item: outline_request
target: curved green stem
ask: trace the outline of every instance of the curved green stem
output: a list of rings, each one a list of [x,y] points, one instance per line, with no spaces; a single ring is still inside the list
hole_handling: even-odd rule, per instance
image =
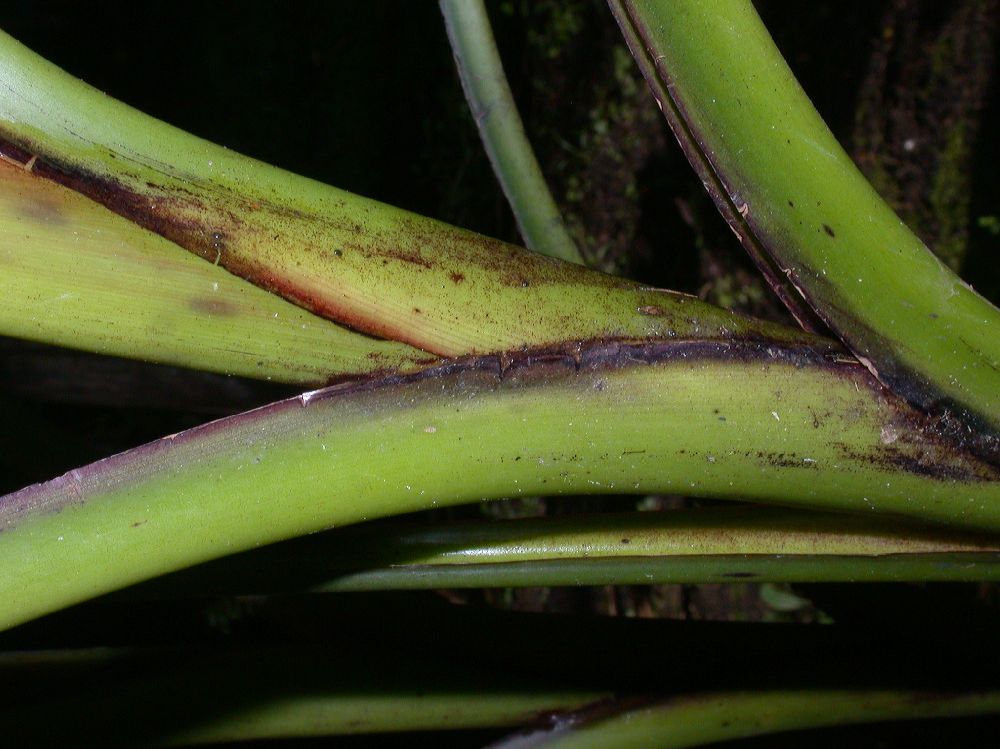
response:
[[[926,692],[911,690],[797,690],[709,694],[681,698],[636,707],[625,704],[609,717],[605,709],[568,717],[551,729],[497,743],[494,749],[525,749],[530,746],[557,749],[643,749],[654,746],[664,749],[682,749],[723,741],[787,731],[886,721],[1000,714],[1000,691],[966,692]]]
[[[136,593],[160,595],[170,591],[217,595],[274,593],[298,590],[341,591],[625,584],[772,582],[978,581],[1000,579],[1000,539],[862,516],[799,512],[784,509],[734,507],[606,515],[578,515],[499,521],[469,521],[430,526],[411,523],[377,523],[311,536],[230,557],[152,582]]]
[[[973,582],[1000,581],[1000,556],[996,553],[947,552],[876,557],[839,555],[689,555],[669,557],[608,557],[454,564],[421,563],[358,571],[345,571],[309,589],[318,592],[534,587],[681,584],[848,582]],[[192,575],[189,588],[197,591],[204,582]]]
[[[495,43],[487,12],[482,0],[440,0],[440,6],[466,98],[495,173],[513,210],[521,234],[530,249],[552,257],[581,264],[583,260],[564,224],[560,213],[550,193],[527,137]]]
[[[735,232],[775,286],[792,285],[784,297],[794,311],[802,307],[794,298],[801,296],[881,381],[915,404],[933,412],[953,412],[973,428],[1000,436],[1000,312],[941,263],[885,204],[847,156],[810,103],[748,0],[612,0],[611,4],[629,44],[677,138]]]
[[[374,554],[397,563],[459,565],[488,561],[503,562],[582,558],[626,558],[634,556],[745,555],[831,555],[876,556],[915,553],[1000,551],[1000,539],[875,517],[797,511],[783,508],[729,506],[685,510],[598,515],[575,515],[486,522],[458,522],[434,527],[406,525],[388,535],[380,527],[359,527],[347,532],[354,540],[331,540],[331,544],[352,546],[363,545]]]
[[[513,495],[614,492],[665,492],[896,514],[983,529],[1000,529],[1000,481],[995,467],[935,436],[938,425],[885,393],[858,364],[829,362],[820,349],[684,343],[581,347],[577,356],[469,359],[408,376],[335,386],[170,437],[0,499],[0,626],[9,626],[86,598],[213,558],[328,527],[431,507]]]

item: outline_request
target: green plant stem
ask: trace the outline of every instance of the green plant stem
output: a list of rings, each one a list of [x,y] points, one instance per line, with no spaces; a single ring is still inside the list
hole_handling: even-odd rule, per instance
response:
[[[387,536],[378,526],[356,528],[344,532],[355,537],[354,541],[334,541],[338,544],[361,545],[396,561],[458,565],[491,559],[501,562],[590,557],[671,556],[730,554],[839,554],[872,556],[912,553],[997,551],[1000,538],[967,534],[876,517],[797,511],[783,508],[730,506],[684,510],[617,514],[559,516],[499,521],[461,522],[431,527],[406,525]]]
[[[485,5],[481,0],[441,0],[440,5],[465,96],[496,175],[512,208],[521,234],[530,249],[552,257],[580,264],[584,262],[575,243],[570,236],[547,186],[526,134],[496,46]]]
[[[682,749],[723,741],[787,731],[886,721],[1000,714],[1000,691],[966,692],[925,692],[909,690],[797,690],[695,695],[637,707],[624,706],[609,717],[597,711],[570,717],[549,730],[495,744],[496,749],[543,747],[547,749],[602,749],[613,746],[617,749],[643,749],[654,746],[664,749]]]
[[[333,377],[393,369],[412,369],[433,359],[423,352],[395,342],[380,341],[354,333],[285,301],[202,260],[73,191],[33,175],[21,166],[0,160],[0,334],[77,348],[97,353],[308,386],[326,385]]]
[[[361,332],[402,342],[442,357],[532,348],[558,348],[582,339],[709,338],[761,335],[785,341],[806,339],[778,326],[750,321],[683,294],[650,288],[550,258],[293,175],[194,137],[110,99],[30,52],[6,35],[0,34],[0,78],[6,90],[0,101],[0,155],[34,177],[76,190],[139,225],[309,310]]]
[[[409,523],[377,523],[316,535],[222,559],[150,583],[134,592],[142,596],[176,592],[218,595],[277,593],[297,590],[342,591],[578,585],[754,582],[943,581],[1000,579],[1000,539],[867,517],[798,512],[775,508],[734,507],[611,515],[578,515],[499,521],[462,522],[431,526]]]
[[[345,653],[317,647],[278,646],[238,649],[212,648],[103,649],[0,653],[0,671],[6,678],[0,715],[5,724],[5,743],[20,746],[87,745],[166,746],[298,737],[521,726],[546,714],[582,708],[609,695],[599,690],[557,686],[502,674],[477,674],[450,663],[424,661],[402,653],[362,660]]]
[[[931,553],[873,557],[841,555],[688,555],[672,557],[590,558],[454,564],[413,564],[361,571],[347,571],[309,589],[318,592],[484,588],[681,584],[848,582],[980,582],[1000,580],[1000,557],[995,553]],[[192,577],[191,587],[197,590],[202,582]]]
[[[817,350],[679,342],[581,348],[575,356],[471,359],[412,375],[332,387],[175,435],[0,499],[0,626],[9,626],[87,598],[216,557],[324,528],[432,507],[506,496],[571,493],[664,492],[895,514],[982,529],[1000,529],[1000,485],[995,468],[935,436],[935,424],[884,392],[858,364],[830,362]]]
[[[611,4],[625,36],[677,138],[735,232],[777,288],[788,282],[795,291],[783,295],[794,311],[802,308],[793,298],[799,294],[884,384],[932,413],[951,410],[971,427],[1000,436],[1000,312],[941,263],[883,202],[841,148],[803,92],[748,0],[612,0]]]

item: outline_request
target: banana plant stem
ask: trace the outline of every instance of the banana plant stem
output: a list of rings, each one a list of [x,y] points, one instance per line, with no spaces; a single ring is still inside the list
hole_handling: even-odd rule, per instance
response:
[[[432,507],[517,495],[629,492],[683,493],[871,513],[885,512],[983,530],[1000,530],[1000,485],[994,465],[935,436],[935,423],[884,392],[861,366],[826,360],[822,351],[745,345],[721,348],[680,341],[639,345],[593,344],[570,356],[475,357],[418,373],[334,386],[169,437],[0,498],[0,626],[9,626],[67,605],[200,562],[322,529]]]

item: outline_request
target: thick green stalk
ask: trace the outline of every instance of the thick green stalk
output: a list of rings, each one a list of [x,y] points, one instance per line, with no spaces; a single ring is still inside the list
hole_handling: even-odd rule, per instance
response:
[[[440,5],[464,92],[494,171],[510,204],[525,244],[534,251],[570,262],[583,263],[579,250],[567,231],[558,208],[550,193],[527,137],[495,43],[487,12],[482,0],[440,0]]]
[[[1000,540],[872,517],[735,506],[722,508],[606,515],[579,515],[499,521],[471,521],[446,524],[378,523],[316,535],[234,556],[154,581],[137,592],[143,595],[186,594],[262,594],[296,590],[341,591],[577,585],[753,582],[943,581],[1000,579]]]
[[[622,30],[676,136],[727,220],[774,285],[792,284],[784,298],[803,320],[807,315],[793,297],[802,297],[881,381],[912,402],[932,412],[952,411],[972,427],[1000,435],[1000,311],[972,290],[934,256],[877,195],[834,138],[798,84],[748,0],[610,0]]]
[[[400,343],[381,341],[357,334],[309,313],[202,260],[73,191],[33,175],[21,166],[0,160],[0,334],[77,348],[92,352],[303,385],[321,386],[337,376],[413,367],[434,357]]]
[[[557,346],[582,339],[711,338],[764,335],[785,341],[807,340],[777,326],[753,322],[681,294],[646,287],[555,260],[301,178],[194,137],[122,105],[65,73],[0,33],[0,154],[38,179],[56,182],[82,193],[133,221],[297,304],[360,331],[406,343],[435,354],[447,356]]]
[[[548,749],[642,749],[653,746],[663,749],[684,749],[718,742],[787,731],[887,721],[1000,714],[1000,691],[964,692],[931,692],[911,690],[797,690],[787,691],[742,692],[700,695],[633,707],[626,704],[608,716],[613,707],[568,717],[549,730],[518,736],[494,745],[498,749],[541,747]]]
[[[829,360],[823,349],[678,341],[631,346],[598,344],[570,356],[472,358],[413,375],[332,387],[175,435],[0,499],[0,626],[9,626],[89,597],[223,555],[332,526],[431,507],[505,496],[588,492],[666,492],[894,514],[982,529],[1000,529],[1000,484],[996,467],[942,438],[938,424],[883,391],[860,365]]]

